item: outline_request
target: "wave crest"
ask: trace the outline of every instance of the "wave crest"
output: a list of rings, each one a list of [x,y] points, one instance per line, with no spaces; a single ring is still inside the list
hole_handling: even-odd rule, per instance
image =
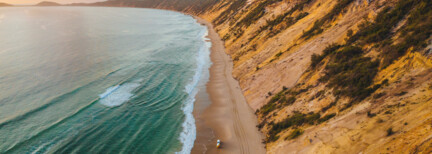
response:
[[[104,93],[99,95],[100,99],[100,103],[106,106],[110,107],[114,107],[119,106],[130,100],[131,97],[135,95],[131,92],[140,86],[139,82],[135,81],[136,82],[127,83],[121,84],[123,85],[118,85],[108,88]]]
[[[183,130],[180,134],[179,140],[183,143],[182,150],[177,153],[184,154],[191,153],[196,137],[196,131],[195,120],[192,114],[196,95],[199,89],[197,88],[200,80],[205,70],[209,68],[210,64],[210,51],[211,43],[206,41],[207,40],[206,36],[208,35],[208,31],[206,27],[204,27],[202,32],[200,33],[200,37],[202,37],[202,41],[203,45],[198,52],[197,59],[197,66],[193,77],[190,83],[185,86],[185,92],[188,93],[188,97],[183,105],[182,109],[185,115],[185,120],[183,124],[182,123]]]

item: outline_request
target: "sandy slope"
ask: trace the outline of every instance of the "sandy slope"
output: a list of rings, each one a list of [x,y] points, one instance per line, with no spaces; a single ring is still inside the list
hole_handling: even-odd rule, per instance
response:
[[[200,131],[200,127],[198,124],[198,137],[195,145],[200,144],[207,144],[206,153],[265,153],[264,143],[262,144],[263,135],[257,130],[257,120],[253,110],[248,106],[237,81],[232,76],[232,60],[225,52],[224,45],[219,36],[214,30],[212,25],[208,22],[202,19],[196,19],[201,23],[207,25],[209,28],[209,37],[212,43],[211,54],[211,59],[213,63],[210,69],[210,79],[207,86],[207,91],[209,94],[211,100],[211,104],[200,114],[195,114],[197,118],[202,120],[205,125],[214,131]],[[222,142],[222,148],[218,149],[215,148],[216,139],[220,139]],[[201,153],[202,151],[195,148],[192,153]],[[209,139],[202,136],[213,136],[214,133],[215,138]],[[201,133],[212,133],[206,135]]]

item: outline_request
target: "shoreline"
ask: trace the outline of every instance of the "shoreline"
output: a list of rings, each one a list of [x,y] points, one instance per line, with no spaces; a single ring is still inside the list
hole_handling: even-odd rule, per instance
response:
[[[208,34],[207,38],[209,38],[211,43],[210,53],[210,57],[212,64],[209,69],[209,79],[198,88],[198,93],[193,97],[197,100],[193,104],[193,117],[196,123],[196,137],[192,149],[192,153],[265,153],[264,143],[262,143],[263,135],[257,130],[257,118],[254,112],[247,103],[244,97],[237,80],[232,77],[233,64],[230,56],[225,53],[224,43],[216,32],[211,23],[196,16],[190,15],[200,24],[207,27]],[[215,146],[217,138],[222,141],[222,148],[218,149]],[[156,10],[163,10],[177,12],[177,11],[161,9]],[[80,7],[78,6],[65,6],[68,7]],[[144,8],[147,9],[156,9],[154,8]],[[87,6],[91,8],[96,6]]]
[[[194,115],[196,122],[197,132],[197,136],[191,153],[265,153],[264,143],[262,143],[263,137],[262,133],[258,131],[256,125],[258,124],[256,115],[247,103],[244,97],[237,80],[232,77],[233,64],[230,56],[225,53],[225,48],[223,42],[215,31],[212,24],[203,19],[191,15],[198,23],[207,27],[208,31],[208,37],[212,44],[210,51],[210,57],[212,64],[209,71],[210,76],[206,86],[200,87],[194,106]],[[222,143],[220,150],[215,147],[216,139],[220,139]],[[208,94],[207,99],[204,93]]]

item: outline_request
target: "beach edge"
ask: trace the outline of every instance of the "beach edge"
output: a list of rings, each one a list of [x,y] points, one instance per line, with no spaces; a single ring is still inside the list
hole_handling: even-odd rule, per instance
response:
[[[197,123],[197,127],[208,127],[206,128],[196,128],[199,130],[211,129],[211,131],[197,131],[198,136],[207,136],[207,138],[196,138],[192,153],[265,153],[265,146],[262,142],[264,137],[257,127],[258,122],[253,110],[247,103],[242,91],[237,80],[234,79],[232,75],[233,65],[232,59],[225,52],[224,42],[223,42],[211,23],[201,18],[195,16],[191,16],[200,24],[207,27],[208,35],[212,45],[210,49],[210,57],[212,64],[209,70],[210,75],[209,80],[206,85],[206,89],[201,91],[205,91],[208,93],[211,103],[201,113],[197,112],[194,114],[196,119],[201,119],[205,126],[201,126]],[[222,141],[222,146],[219,150],[215,146],[217,138]],[[205,151],[197,149],[199,145],[205,145]],[[198,98],[194,105],[196,106],[200,105]]]

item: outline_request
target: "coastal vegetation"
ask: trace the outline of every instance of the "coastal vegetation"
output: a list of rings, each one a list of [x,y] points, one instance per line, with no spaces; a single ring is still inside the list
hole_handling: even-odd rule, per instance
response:
[[[330,52],[331,58],[330,62],[325,68],[325,75],[319,80],[322,82],[328,82],[328,87],[333,89],[335,95],[346,96],[354,98],[352,99],[360,100],[364,99],[377,89],[369,87],[373,84],[373,80],[378,71],[379,62],[368,57],[363,56],[364,51],[360,48],[355,46],[345,46],[339,50]]]
[[[236,28],[237,26],[241,27],[246,26],[246,27],[251,25],[251,24],[255,22],[259,19],[265,14],[265,10],[266,6],[270,5],[277,2],[279,2],[282,0],[264,0],[264,1],[260,3],[254,8],[243,18],[238,22],[237,21]]]
[[[228,5],[228,8],[221,13],[221,14],[212,22],[217,25],[222,23],[228,20],[229,16],[238,9],[243,7],[246,3],[246,0],[232,0],[234,1],[229,1],[220,6],[220,8],[227,7]]]
[[[394,133],[396,118],[412,119],[413,115],[402,116],[399,112],[405,105],[395,106],[391,103],[419,104],[418,99],[425,94],[414,94],[428,90],[424,89],[414,91],[410,89],[421,87],[421,83],[426,82],[426,77],[419,82],[417,82],[429,69],[427,60],[430,56],[431,24],[431,1],[422,0],[372,1],[361,0],[357,1],[353,0],[321,1],[307,0],[309,1],[284,1],[277,3],[265,3],[269,1],[256,1],[246,5],[241,11],[237,11],[236,18],[228,23],[223,23],[219,27],[225,30],[220,34],[225,35],[226,45],[233,56],[235,69],[233,73],[239,80],[259,118],[258,128],[266,135],[267,148],[274,151],[284,149],[289,145],[295,146],[305,144],[305,139],[300,136],[310,137],[317,133],[326,136],[321,131],[337,131],[342,127],[357,127],[361,135],[378,135],[366,130],[378,130],[379,134],[385,132],[395,138],[403,133]],[[327,138],[333,138],[327,144],[336,143],[338,138],[353,137],[348,134],[336,134]],[[345,143],[341,147],[361,144],[365,143],[354,138],[354,141]],[[384,145],[372,137],[363,139],[370,143]],[[313,143],[307,143],[308,147],[321,149]],[[337,154],[343,149],[331,151]],[[322,15],[316,14],[323,11],[327,13]],[[283,6],[288,9],[280,10]],[[408,101],[409,96],[413,99]]]
[[[276,109],[281,108],[285,106],[292,105],[296,100],[296,95],[298,95],[307,91],[310,87],[304,88],[306,89],[301,89],[297,91],[292,90],[285,87],[283,87],[282,91],[279,92],[270,99],[270,101],[259,110],[256,110],[259,112],[263,114],[264,115],[266,115]]]
[[[322,18],[319,20],[315,21],[312,27],[308,30],[304,32],[303,31],[302,38],[308,39],[323,32],[324,31],[323,26],[328,23],[335,19],[335,18],[345,10],[347,6],[353,2],[355,0],[338,0],[337,4],[333,7],[333,9]]]
[[[345,45],[341,45],[333,44],[326,47],[323,51],[321,55],[313,54],[311,57],[311,68],[315,68],[325,57],[330,56],[329,62],[325,68],[325,75],[319,80],[322,82],[328,82],[328,87],[333,89],[336,96],[347,96],[352,98],[356,101],[360,101],[369,96],[376,90],[382,86],[382,83],[371,87],[374,79],[379,70],[380,62],[383,68],[391,64],[397,58],[403,55],[407,52],[408,48],[412,47],[418,51],[421,47],[425,48],[427,38],[431,36],[432,19],[428,14],[432,15],[432,11],[426,9],[428,5],[431,9],[431,1],[426,1],[419,2],[416,7],[414,0],[409,1],[401,1],[392,9],[388,7],[384,8],[377,16],[374,22],[363,22],[359,27],[359,31],[353,35],[351,34]],[[407,25],[402,28],[401,33],[406,35],[401,35],[403,41],[394,45],[385,44],[391,41],[392,28],[413,8],[417,8],[411,14],[408,19]],[[382,52],[382,61],[376,60],[372,60],[372,58],[363,56],[365,52],[358,46],[378,42],[378,46],[385,46],[381,48]]]
[[[296,138],[303,134],[304,131],[302,129],[298,128],[297,128],[293,130],[290,135],[289,135],[284,139],[288,140],[291,140]]]
[[[304,0],[306,1],[301,1],[292,8],[288,10],[288,11],[284,13],[279,15],[273,19],[271,20],[267,20],[265,25],[261,27],[260,28],[256,33],[255,36],[259,35],[261,33],[266,30],[271,29],[270,33],[267,35],[265,36],[270,37],[271,37],[277,34],[282,30],[287,28],[294,24],[301,19],[305,17],[310,13],[306,12],[300,12],[297,16],[293,17],[291,16],[294,12],[298,11],[302,11],[305,5],[309,4],[313,1],[311,0]],[[277,29],[276,26],[282,24],[283,22],[284,24],[283,28]]]
[[[387,136],[390,136],[394,134],[395,132],[394,133],[393,128],[389,127],[391,128],[388,128],[386,132],[387,132]]]
[[[236,39],[240,37],[244,32],[243,28],[249,26],[254,23],[263,16],[266,12],[266,8],[267,6],[277,2],[280,2],[282,0],[266,0],[261,2],[257,5],[258,6],[253,7],[251,11],[248,11],[247,15],[239,20],[240,21],[235,21],[235,25],[228,31],[231,33],[228,33],[222,37],[223,40],[227,40],[231,38],[233,35],[235,40]],[[234,11],[230,9],[239,8],[234,6],[240,6],[245,4],[245,0],[242,0],[238,1],[234,1],[234,3],[218,17],[215,21],[225,21],[220,19],[222,19],[228,18],[226,17],[229,12],[233,12]]]
[[[321,117],[320,113],[312,113],[305,114],[297,112],[294,112],[294,115],[290,116],[279,122],[274,124],[270,124],[272,125],[267,137],[266,142],[272,142],[277,140],[281,137],[278,134],[284,130],[285,130],[292,127],[297,127],[293,131],[286,139],[293,139],[301,135],[303,132],[302,130],[298,128],[304,125],[312,125],[322,123],[336,116],[336,114],[334,113]]]
[[[401,1],[396,2],[395,7],[387,6],[381,10],[373,21],[365,19],[358,27],[358,31],[348,30],[346,34],[347,38],[343,44],[338,44],[334,43],[329,45],[323,50],[321,54],[312,54],[309,73],[322,73],[318,80],[320,84],[325,85],[325,89],[332,90],[332,93],[325,94],[322,90],[315,93],[313,96],[309,95],[311,101],[324,95],[330,95],[337,98],[327,105],[321,108],[322,115],[335,106],[340,106],[336,110],[343,111],[350,108],[355,104],[361,102],[372,95],[374,100],[386,96],[386,92],[381,92],[374,94],[378,89],[389,86],[389,80],[385,79],[377,83],[375,80],[379,72],[387,67],[400,57],[404,56],[410,50],[419,52],[430,44],[427,43],[432,33],[432,5],[432,1],[416,0]],[[279,92],[272,96],[268,102],[257,113],[261,114],[263,120],[258,127],[263,128],[267,125],[267,143],[277,141],[285,130],[292,130],[285,139],[294,139],[302,134],[300,127],[306,127],[324,122],[336,116],[336,113],[330,113],[321,118],[320,113],[308,113],[294,112],[291,116],[284,118],[281,122],[276,122],[269,120],[273,116],[277,116],[279,110],[295,103],[302,94],[297,91],[303,85],[299,83],[292,88],[284,88]],[[301,37],[307,40],[320,33],[325,32],[325,25],[335,20],[338,15],[344,12],[347,6],[353,3],[351,0],[340,0],[331,11],[322,18],[316,21],[312,27],[304,32]],[[260,28],[259,32],[270,29],[283,22],[292,22],[293,18],[282,14],[271,20],[269,20],[265,26]],[[368,46],[371,46],[373,50],[378,52],[378,56],[372,56],[368,55],[371,50]],[[348,103],[342,104],[338,104],[340,98],[349,98]],[[371,118],[375,117],[378,113],[368,111],[367,116]],[[394,134],[393,128],[389,128],[386,133],[389,136]],[[403,91],[393,95],[397,96],[404,96],[407,92]],[[391,110],[382,113],[385,114],[392,114]],[[316,85],[311,87],[305,88],[307,93],[308,89],[318,86]],[[267,37],[274,35],[270,32]],[[281,52],[275,55],[281,55]]]
[[[321,55],[317,54],[312,54],[311,59],[311,67],[314,68],[320,63],[321,63],[322,60],[331,53],[337,50],[343,46],[336,44],[330,44],[332,45],[328,45],[323,51]]]
[[[381,54],[383,67],[390,65],[393,61],[402,56],[411,48],[414,51],[419,51],[427,46],[427,41],[432,33],[432,9],[432,2],[427,0],[406,0],[404,1],[398,1],[395,7],[385,7],[377,16],[374,22],[364,21],[359,27],[359,31],[349,38],[347,42],[352,43],[365,44],[376,43],[382,50]],[[401,22],[401,20],[406,20],[407,23],[400,29],[394,29],[394,26]],[[395,40],[391,37],[397,32],[400,33],[397,43],[391,43]]]

